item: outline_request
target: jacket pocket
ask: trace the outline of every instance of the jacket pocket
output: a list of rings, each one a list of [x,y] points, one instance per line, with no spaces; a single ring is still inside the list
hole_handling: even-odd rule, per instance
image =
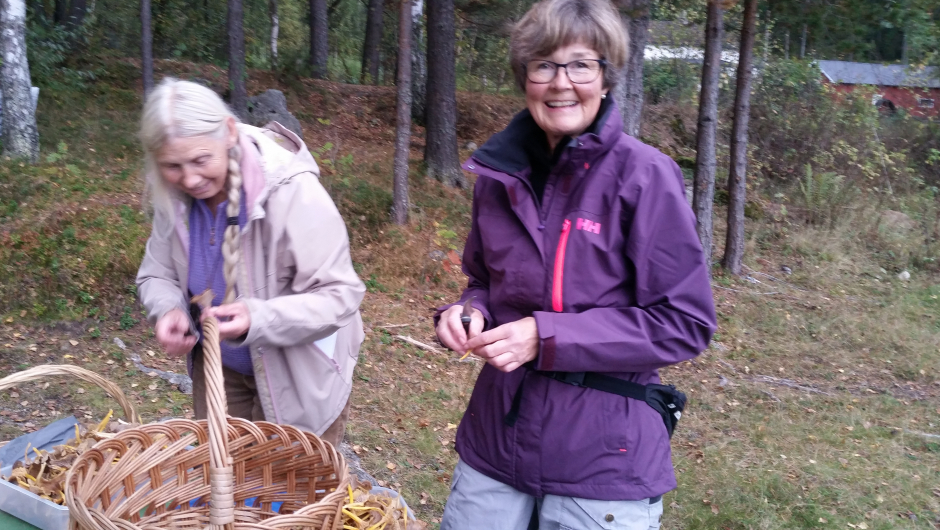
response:
[[[563,286],[564,266],[566,249],[571,226],[571,220],[565,219],[563,223],[555,258],[552,288],[552,309],[557,312],[563,311]]]

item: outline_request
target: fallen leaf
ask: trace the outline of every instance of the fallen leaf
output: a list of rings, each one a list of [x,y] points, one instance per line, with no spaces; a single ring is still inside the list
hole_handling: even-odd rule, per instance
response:
[[[387,462],[387,463],[386,467],[390,470],[394,471],[397,467],[397,465],[391,462]]]
[[[158,386],[157,383],[154,383],[150,385],[147,387],[151,390],[156,390]]]
[[[138,383],[132,383],[131,386],[133,388],[137,387],[138,385]]]
[[[156,355],[152,350],[147,350],[147,354],[152,357]]]
[[[82,388],[78,388],[76,391],[76,393],[80,394],[84,394],[85,392],[86,391]]]
[[[78,341],[74,340],[75,339],[70,339],[69,342],[72,346],[76,346],[78,345]]]
[[[712,505],[711,508],[712,513],[716,515],[719,514],[719,509],[717,505]]]
[[[456,429],[457,427],[457,425],[452,423],[448,423],[445,428],[445,431],[450,430]]]
[[[9,397],[14,399],[19,397],[19,394],[16,392],[11,392]]]
[[[64,355],[63,358],[66,359],[75,358],[71,355]]]
[[[857,527],[858,528],[862,530],[866,530],[868,529],[868,525],[864,522],[862,522],[858,524]]]

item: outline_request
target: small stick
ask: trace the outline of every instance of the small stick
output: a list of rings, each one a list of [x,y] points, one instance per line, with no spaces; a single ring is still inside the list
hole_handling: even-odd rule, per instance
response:
[[[777,378],[765,375],[759,375],[751,379],[752,381],[770,383],[797,389],[808,392],[820,394],[828,396],[834,396],[831,393],[798,384],[790,380]]]
[[[389,329],[405,327],[411,326],[411,324],[407,323],[405,324],[393,324],[377,326],[375,327],[382,329]]]
[[[411,338],[411,337],[399,335],[395,335],[395,338],[400,340],[414,345],[426,350],[430,351],[434,353],[441,353],[441,351],[434,347]]]

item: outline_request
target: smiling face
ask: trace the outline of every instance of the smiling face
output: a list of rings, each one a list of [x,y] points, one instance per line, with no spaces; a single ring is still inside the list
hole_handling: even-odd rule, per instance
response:
[[[603,87],[603,73],[590,83],[576,84],[571,82],[565,68],[559,68],[555,78],[548,83],[540,84],[526,80],[526,101],[527,107],[538,125],[545,132],[552,151],[563,136],[576,136],[584,132],[594,120],[599,110],[602,94],[607,94],[607,89]],[[582,43],[574,43],[557,48],[551,55],[534,58],[562,64],[579,59],[600,59],[599,53]]]
[[[232,119],[225,137],[200,136],[184,138],[169,138],[154,155],[158,171],[165,182],[174,188],[196,199],[206,200],[209,206],[213,208],[225,200],[226,194],[225,186],[228,173],[228,151],[237,141],[237,130]]]

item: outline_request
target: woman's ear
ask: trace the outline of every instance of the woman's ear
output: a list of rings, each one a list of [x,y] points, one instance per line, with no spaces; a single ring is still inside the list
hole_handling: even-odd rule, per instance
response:
[[[236,126],[236,122],[233,117],[229,116],[226,120],[226,125],[228,129],[228,133],[226,137],[226,148],[229,149],[233,148],[238,142],[238,138],[239,134]]]

